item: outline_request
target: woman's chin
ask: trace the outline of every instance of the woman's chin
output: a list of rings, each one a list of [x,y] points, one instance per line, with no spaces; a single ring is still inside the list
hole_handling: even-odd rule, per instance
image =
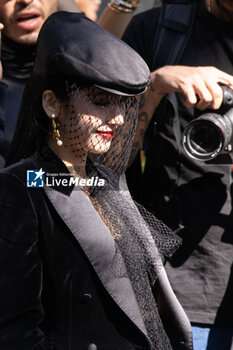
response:
[[[107,152],[108,151],[109,151],[111,144],[111,142],[109,145],[99,146],[98,144],[98,147],[93,147],[90,151],[91,153],[96,154],[102,154]]]

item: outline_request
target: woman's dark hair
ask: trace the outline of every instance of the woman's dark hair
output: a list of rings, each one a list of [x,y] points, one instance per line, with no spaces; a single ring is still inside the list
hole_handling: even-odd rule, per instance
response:
[[[44,111],[42,105],[42,92],[48,89],[52,90],[57,98],[63,101],[68,101],[74,92],[79,88],[76,83],[71,83],[64,79],[43,79],[33,75],[30,79],[25,89],[20,110],[19,116],[11,148],[7,160],[6,165],[12,164],[20,160],[20,159],[28,157],[32,155],[46,144],[46,140],[51,131],[51,121]]]

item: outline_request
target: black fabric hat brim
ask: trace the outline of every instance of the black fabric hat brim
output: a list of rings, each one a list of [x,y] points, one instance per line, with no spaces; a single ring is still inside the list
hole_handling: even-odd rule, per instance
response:
[[[124,93],[121,91],[115,90],[117,89],[112,89],[101,86],[95,84],[94,86],[105,91],[109,92],[113,94],[124,96],[135,96],[135,95],[135,93],[132,94],[128,93]],[[145,87],[145,89],[139,93],[136,94],[136,95],[140,95],[144,93],[147,89],[147,87]]]
[[[113,93],[130,96],[143,93],[148,85],[150,80],[150,72],[145,62],[135,51],[122,41],[93,22],[80,13],[62,12],[56,12],[48,18],[42,27],[38,40],[37,55],[34,67],[34,74],[43,78],[62,78],[76,82],[83,86],[87,86],[94,85]]]

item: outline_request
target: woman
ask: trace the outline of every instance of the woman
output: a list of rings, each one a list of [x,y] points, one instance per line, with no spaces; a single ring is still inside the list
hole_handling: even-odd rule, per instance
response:
[[[0,349],[31,349],[82,350],[171,349],[192,349],[190,325],[181,307],[171,290],[162,263],[162,255],[169,256],[180,242],[168,229],[140,207],[136,207],[121,179],[130,153],[130,146],[135,129],[138,105],[135,96],[144,92],[149,82],[149,71],[143,60],[125,44],[80,14],[61,12],[52,15],[44,24],[39,37],[36,62],[31,80],[25,92],[21,115],[12,152],[12,161],[23,159],[7,168],[0,175],[1,189],[0,292]]]

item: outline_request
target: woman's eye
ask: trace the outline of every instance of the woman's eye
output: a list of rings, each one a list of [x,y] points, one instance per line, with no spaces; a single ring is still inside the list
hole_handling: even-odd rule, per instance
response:
[[[96,106],[102,107],[106,107],[110,105],[110,103],[109,99],[105,98],[107,97],[95,96],[96,97],[92,99],[92,103]]]
[[[107,101],[96,101],[93,103],[97,106],[101,107],[105,107],[109,106],[109,102]]]

